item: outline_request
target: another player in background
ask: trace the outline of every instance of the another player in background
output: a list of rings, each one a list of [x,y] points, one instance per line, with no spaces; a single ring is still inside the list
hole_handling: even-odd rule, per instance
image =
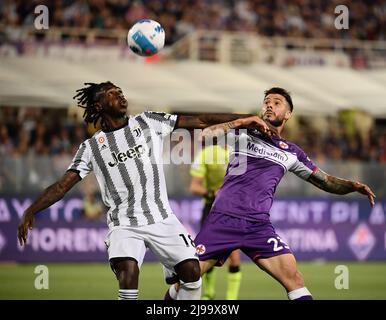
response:
[[[83,202],[83,217],[87,220],[98,220],[102,218],[103,214],[103,206],[101,202],[98,198],[94,191],[88,192],[86,191],[84,195]]]
[[[204,147],[196,157],[190,171],[191,177],[190,191],[196,195],[202,196],[204,201],[204,206],[201,219],[201,227],[208,216],[218,190],[223,182],[227,165],[229,161],[229,153],[225,144],[225,148],[214,141],[212,145]],[[237,249],[230,254],[228,261],[229,267],[227,278],[227,285],[226,300],[237,300],[242,276],[240,269],[240,254]],[[203,300],[211,300],[215,298],[216,275],[217,269],[213,267],[204,274],[203,279]]]
[[[109,230],[106,242],[110,263],[119,283],[119,299],[134,300],[138,298],[138,285],[139,271],[147,248],[151,249],[166,268],[176,273],[180,287],[178,294],[172,292],[173,298],[182,299],[201,299],[201,281],[200,270],[194,244],[186,230],[172,212],[168,200],[162,161],[162,148],[164,138],[175,129],[180,128],[194,129],[206,127],[211,124],[234,120],[241,115],[223,114],[212,114],[192,116],[180,116],[163,113],[144,112],[135,116],[127,116],[128,103],[119,87],[110,82],[97,83],[86,83],[87,87],[77,90],[76,98],[79,107],[85,108],[84,121],[95,125],[100,121],[101,129],[81,144],[66,173],[55,183],[47,188],[25,211],[18,228],[18,238],[21,245],[26,245],[28,232],[34,226],[35,214],[57,202],[77,183],[94,170],[105,204],[109,209],[106,216]],[[270,134],[268,126],[259,119],[255,119],[254,125],[265,133]]]
[[[311,300],[312,296],[305,286],[303,277],[297,267],[296,259],[289,247],[276,233],[269,216],[276,188],[284,174],[288,171],[292,172],[306,181],[327,192],[342,195],[354,192],[358,192],[368,197],[370,204],[374,206],[375,196],[372,190],[366,185],[356,181],[351,181],[332,176],[324,172],[316,166],[298,146],[282,138],[281,134],[287,121],[291,118],[293,107],[291,96],[287,91],[281,88],[272,88],[266,91],[262,111],[262,118],[276,135],[270,137],[266,137],[256,130],[249,130],[236,135],[236,144],[230,155],[230,160],[224,182],[217,194],[210,213],[195,240],[197,252],[199,252],[201,272],[205,273],[215,265],[222,265],[233,250],[240,249],[251,258],[254,263],[273,277],[285,288],[290,300]],[[212,126],[204,130],[203,136],[210,135],[219,131],[228,132],[232,129],[244,127],[245,119],[241,119],[226,123]],[[247,169],[241,174],[237,170],[240,164],[238,159],[239,155],[246,155],[245,165]]]

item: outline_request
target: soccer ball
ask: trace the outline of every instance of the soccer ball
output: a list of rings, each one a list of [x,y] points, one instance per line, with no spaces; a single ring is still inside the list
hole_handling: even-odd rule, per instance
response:
[[[135,53],[141,56],[151,56],[155,54],[161,50],[164,46],[165,38],[165,34],[164,30],[161,25],[157,22],[153,20],[147,19],[142,19],[133,25],[130,29],[128,33],[127,39],[129,48]]]

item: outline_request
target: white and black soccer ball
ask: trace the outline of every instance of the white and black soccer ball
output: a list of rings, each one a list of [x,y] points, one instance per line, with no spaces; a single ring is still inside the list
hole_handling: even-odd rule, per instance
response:
[[[129,48],[135,53],[141,56],[151,56],[155,54],[161,50],[164,46],[165,38],[165,34],[164,30],[161,25],[157,22],[153,20],[149,19],[141,19],[131,27],[128,33],[127,40]]]

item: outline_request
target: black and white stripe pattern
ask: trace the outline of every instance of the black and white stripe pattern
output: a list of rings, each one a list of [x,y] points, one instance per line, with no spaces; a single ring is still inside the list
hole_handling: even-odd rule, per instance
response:
[[[107,187],[108,192],[113,203],[107,202],[106,205],[113,208],[112,212],[110,214],[110,218],[112,221],[114,226],[120,225],[118,215],[119,207],[122,203],[122,199],[120,197],[117,189],[113,181],[110,173],[107,167],[99,149],[96,138],[90,138],[90,144],[93,156],[94,156],[95,162],[99,169],[102,174],[104,182],[104,187]],[[104,194],[102,198],[106,198],[107,194]],[[102,188],[102,194],[105,190],[105,188]]]
[[[69,169],[74,170],[78,170],[79,165],[80,166],[82,158],[86,149],[86,145],[85,142],[83,142],[80,147],[76,154],[72,163],[72,164]]]
[[[162,162],[161,164],[155,159],[154,152],[153,140],[155,140],[151,135],[151,131],[149,126],[141,115],[136,118],[140,126],[143,131],[148,133],[145,137],[147,143],[153,152],[151,152],[150,156],[151,160],[152,172],[154,179],[154,199],[158,208],[161,213],[162,217],[165,219],[168,215],[165,208],[164,204],[162,202],[160,190],[160,170],[159,166],[162,166]]]
[[[173,116],[169,114],[165,113],[151,112],[145,112],[140,115],[140,116],[144,118],[149,120],[149,122],[153,123],[156,128],[158,133],[162,133],[162,135],[166,135],[171,132],[174,128],[177,120],[177,116]]]
[[[119,289],[118,296],[118,300],[138,300],[138,289]]]
[[[130,221],[130,226],[138,226],[138,221],[136,217],[134,215],[134,208],[135,198],[134,187],[127,169],[125,166],[124,166],[119,165],[118,169],[126,187],[127,187],[128,191],[127,200],[127,215]],[[119,151],[114,133],[109,133],[111,134],[107,134],[107,138],[110,149],[117,154]]]
[[[126,127],[110,132],[98,131],[93,137],[82,144],[69,168],[77,170],[82,179],[93,169],[100,187],[104,203],[109,207],[108,218],[109,227],[124,226],[129,226],[133,227],[153,224],[166,218],[172,213],[168,199],[162,161],[163,138],[173,130],[177,118],[175,115],[147,112],[130,118]]]
[[[152,224],[155,222],[151,214],[147,196],[148,191],[149,191],[147,187],[147,180],[148,180],[145,172],[144,165],[143,161],[139,160],[138,158],[134,158],[135,165],[137,169],[139,176],[140,188],[141,186],[142,192],[142,196],[140,201],[143,215],[145,216],[147,220],[147,224]],[[135,139],[129,127],[125,127],[125,137],[129,147],[135,147]]]

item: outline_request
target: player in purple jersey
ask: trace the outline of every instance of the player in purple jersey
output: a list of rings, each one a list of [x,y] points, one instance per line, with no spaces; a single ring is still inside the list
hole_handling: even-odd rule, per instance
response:
[[[297,268],[296,260],[289,247],[276,233],[274,228],[269,219],[269,214],[276,188],[285,173],[290,171],[319,188],[328,192],[341,195],[353,192],[358,192],[367,196],[372,207],[376,196],[368,186],[359,182],[346,180],[329,175],[317,167],[298,146],[285,140],[280,136],[285,124],[291,117],[293,109],[292,99],[287,91],[281,88],[272,88],[266,91],[262,111],[262,118],[276,135],[271,137],[266,137],[256,130],[249,130],[236,136],[238,141],[233,151],[230,155],[230,161],[224,181],[216,197],[210,213],[195,240],[197,252],[200,258],[201,273],[204,273],[215,265],[220,266],[225,262],[230,253],[236,249],[241,249],[255,264],[273,277],[283,285],[287,292],[289,300],[311,300],[312,296],[305,286],[303,277]],[[204,130],[203,135],[212,135],[219,130],[226,133],[233,129],[243,127],[243,121],[237,120],[209,127]],[[237,172],[240,165],[240,155],[245,155],[245,169],[243,173]]]

